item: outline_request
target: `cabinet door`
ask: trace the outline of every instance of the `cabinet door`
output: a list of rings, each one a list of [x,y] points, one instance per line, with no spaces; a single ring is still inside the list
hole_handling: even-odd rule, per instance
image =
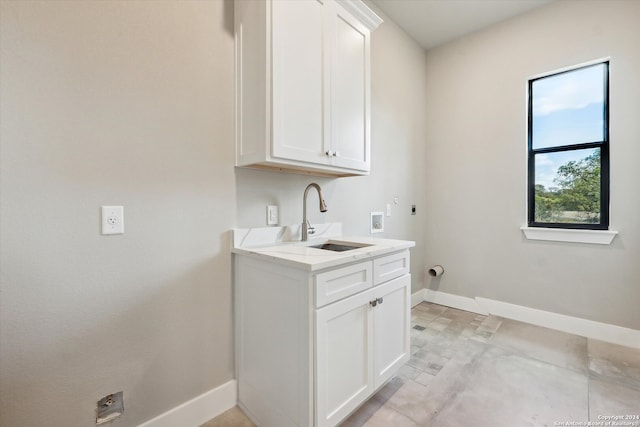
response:
[[[331,3],[333,15],[329,24],[332,28],[330,44],[331,54],[331,149],[335,154],[332,165],[335,166],[366,171],[370,171],[369,86],[369,30],[338,4]]]
[[[325,23],[323,17],[325,5],[321,1],[313,0],[290,1],[286,0],[273,0],[272,5],[272,22],[271,26],[272,42],[272,145],[271,156],[284,159],[326,164],[330,161],[324,151],[325,125],[324,115],[325,85],[324,81],[325,69],[324,51]]]
[[[366,399],[374,391],[373,368],[373,308],[369,305],[374,296],[371,290],[332,304],[316,311],[316,406],[317,426],[334,426]]]
[[[393,376],[401,365],[410,359],[410,276],[408,274],[374,288],[375,296],[378,302],[373,311],[374,315],[374,329],[375,333],[374,344],[374,360],[375,364],[374,383],[376,389]]]

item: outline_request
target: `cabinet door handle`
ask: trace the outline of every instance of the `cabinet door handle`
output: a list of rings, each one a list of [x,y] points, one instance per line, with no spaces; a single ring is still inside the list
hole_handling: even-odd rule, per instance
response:
[[[379,297],[381,298],[377,298],[377,302],[380,304],[384,303],[383,302],[383,297]]]
[[[335,157],[339,155],[340,154],[336,151],[335,150],[332,154],[333,157]]]
[[[373,307],[374,307],[378,304],[378,300],[375,299],[369,302],[369,304]]]
[[[335,156],[335,153],[330,150],[327,150],[325,154],[327,155],[325,156]]]

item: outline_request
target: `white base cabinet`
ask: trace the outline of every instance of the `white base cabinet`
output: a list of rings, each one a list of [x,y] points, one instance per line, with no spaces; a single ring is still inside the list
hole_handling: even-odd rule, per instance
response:
[[[260,427],[311,426],[334,426],[343,420],[395,374],[410,356],[410,282],[408,249],[396,253],[315,273],[311,273],[247,256],[235,255],[236,364],[240,406]]]
[[[408,332],[410,298],[409,294],[410,278],[408,274],[390,282],[335,303],[316,311],[316,366],[318,426],[334,426],[353,411],[391,377],[409,357],[409,345]]]

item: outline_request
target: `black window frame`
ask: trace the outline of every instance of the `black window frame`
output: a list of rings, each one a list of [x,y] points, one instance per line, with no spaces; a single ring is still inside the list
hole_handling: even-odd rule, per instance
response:
[[[528,83],[528,191],[527,197],[528,203],[528,227],[536,227],[570,229],[609,230],[610,188],[609,129],[609,90],[610,60],[604,60],[588,64],[530,79]],[[533,144],[533,83],[538,80],[571,72],[594,66],[604,64],[604,83],[603,140],[534,149]],[[535,221],[535,158],[536,154],[554,153],[566,151],[571,151],[599,148],[601,165],[600,174],[600,222],[596,224],[578,223],[541,222]]]

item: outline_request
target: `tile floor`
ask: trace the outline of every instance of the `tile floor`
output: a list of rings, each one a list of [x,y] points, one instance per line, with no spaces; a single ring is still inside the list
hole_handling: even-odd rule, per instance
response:
[[[394,378],[343,423],[341,427],[466,426],[492,427],[537,426],[557,426],[570,420],[566,425],[585,425],[603,420],[599,417],[618,415],[640,416],[640,350],[607,343],[494,316],[485,316],[424,302],[412,308],[411,359]],[[205,424],[201,427],[253,426],[250,420],[236,407]],[[620,420],[618,425],[640,426],[640,419]]]

